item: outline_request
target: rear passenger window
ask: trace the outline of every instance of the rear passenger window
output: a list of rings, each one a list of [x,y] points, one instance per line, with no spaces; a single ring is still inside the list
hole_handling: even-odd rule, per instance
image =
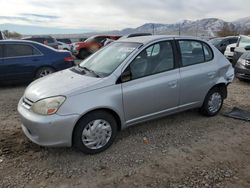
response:
[[[20,44],[7,44],[9,45],[5,45],[5,52],[4,56],[7,57],[20,57],[25,56],[40,55],[40,52],[32,47],[32,46]]]
[[[210,47],[204,43],[203,42],[187,40],[185,41],[179,41],[180,50],[181,50],[182,65],[184,66],[188,66],[206,62],[212,60],[213,56],[213,54]]]

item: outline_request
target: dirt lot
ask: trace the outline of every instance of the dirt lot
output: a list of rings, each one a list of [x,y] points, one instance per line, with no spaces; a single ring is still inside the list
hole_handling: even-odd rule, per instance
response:
[[[69,148],[43,148],[36,145],[27,140],[20,129],[20,121],[16,108],[18,101],[24,91],[25,86],[4,87],[0,88],[0,187],[106,187],[184,187],[250,187],[250,123],[223,117],[222,113],[230,110],[235,106],[245,109],[250,110],[250,84],[236,81],[229,87],[229,96],[220,114],[212,118],[203,117],[195,110],[182,113],[132,127],[120,133],[116,141],[111,148],[104,152],[93,156],[85,155]],[[149,143],[144,142],[145,137]]]

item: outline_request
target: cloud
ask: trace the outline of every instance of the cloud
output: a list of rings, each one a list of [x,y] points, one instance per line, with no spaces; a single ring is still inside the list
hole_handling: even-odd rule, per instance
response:
[[[42,0],[27,0],[23,1],[17,0],[10,0],[1,2],[0,23],[7,22],[11,20],[11,22],[25,22],[32,25],[48,26],[62,28],[66,28],[100,30],[121,29],[127,27],[136,27],[147,22],[164,23],[174,23],[181,20],[188,19],[193,20],[210,17],[215,17],[231,21],[244,17],[249,16],[250,1],[242,0],[189,0],[123,0],[76,0],[72,1],[66,0]]]
[[[38,18],[53,19],[57,19],[61,17],[57,16],[47,15],[35,14],[27,13],[23,13],[20,15],[27,17],[34,17]]]

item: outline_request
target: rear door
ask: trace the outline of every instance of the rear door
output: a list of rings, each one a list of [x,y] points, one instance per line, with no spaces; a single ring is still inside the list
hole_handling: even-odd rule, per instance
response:
[[[41,55],[42,55],[37,49],[30,45],[26,44],[5,44],[4,47],[4,62],[3,62],[6,68],[5,67],[6,70],[4,74],[7,79],[12,80],[16,80],[21,79],[25,80],[28,79],[32,79],[34,76],[34,72],[36,69],[38,63],[39,63]]]
[[[188,109],[191,107],[199,107],[203,102],[205,96],[210,88],[214,85],[218,71],[215,63],[213,60],[214,56],[211,48],[205,43],[200,41],[192,40],[178,40],[179,50],[180,48],[181,60],[180,77],[180,108],[184,109]]]

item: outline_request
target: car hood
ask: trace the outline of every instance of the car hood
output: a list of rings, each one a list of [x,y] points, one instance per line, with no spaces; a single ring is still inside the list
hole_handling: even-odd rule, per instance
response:
[[[67,97],[81,93],[87,92],[96,89],[110,85],[105,78],[100,78],[92,77],[76,73],[69,69],[63,71],[61,71],[45,77],[37,80],[30,84],[26,90],[24,96],[30,100],[34,102],[35,102],[42,99],[54,96],[58,96],[62,95]]]

